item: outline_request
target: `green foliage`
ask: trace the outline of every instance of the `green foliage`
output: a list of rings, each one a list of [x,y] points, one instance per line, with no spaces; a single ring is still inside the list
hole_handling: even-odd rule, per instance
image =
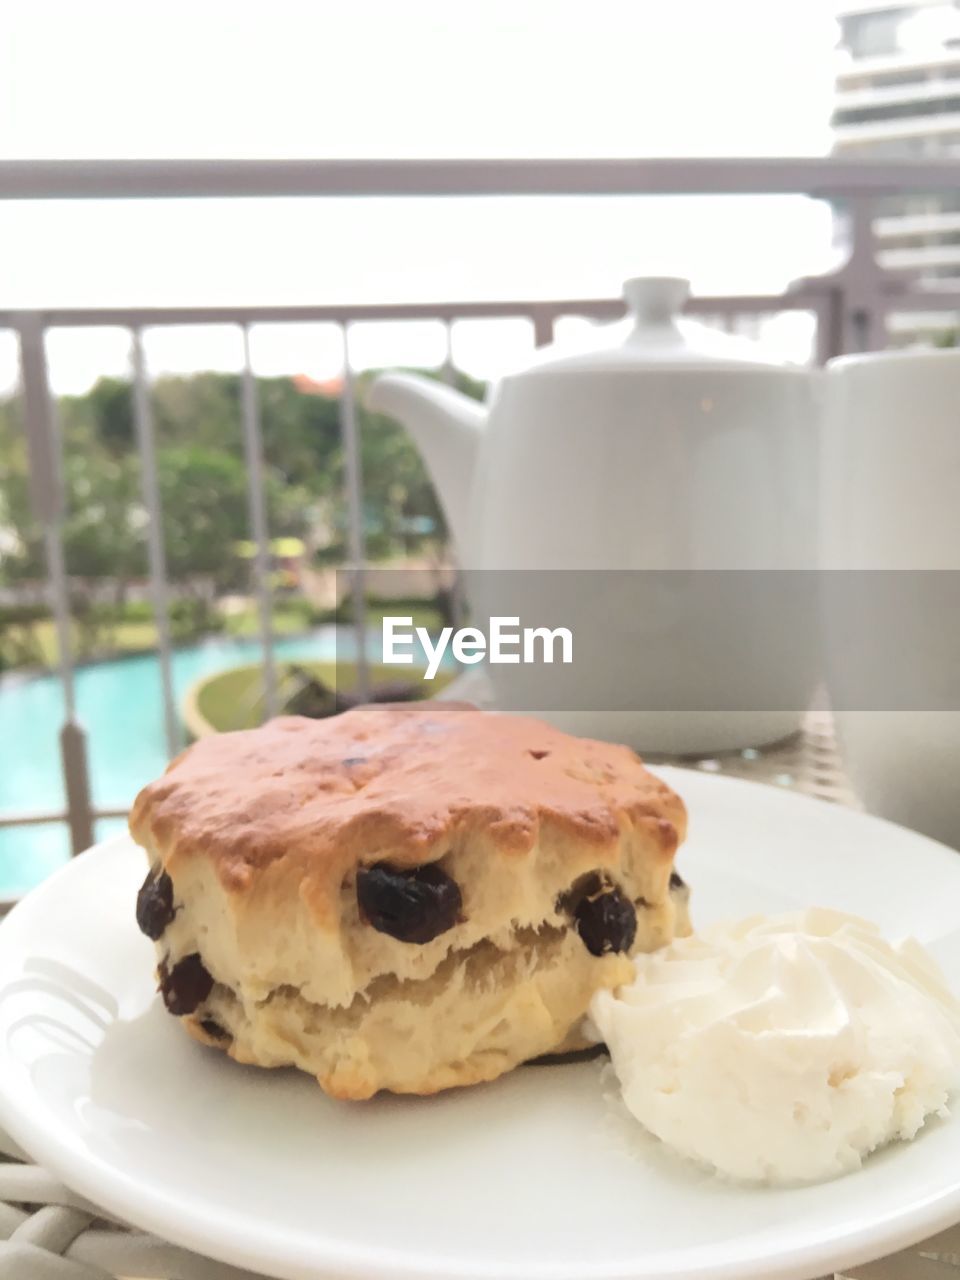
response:
[[[111,577],[123,582],[144,572],[145,564],[141,543],[142,508],[140,503],[138,466],[132,458],[119,458],[105,450],[72,451],[63,459],[62,474],[66,511],[63,529],[63,541],[68,574],[88,578]],[[0,557],[0,583],[42,578],[45,567],[41,531],[32,517],[25,448],[10,449],[8,467],[0,489],[0,534],[4,550]]]
[[[9,668],[40,666],[44,661],[44,655],[38,639],[37,624],[49,618],[49,610],[43,605],[0,605],[0,672]]]
[[[288,482],[303,487],[318,496],[330,496],[341,492],[344,484],[339,402],[330,396],[302,394],[290,378],[275,377],[257,380],[266,460],[271,467]]]
[[[172,601],[169,608],[169,618],[171,638],[174,643],[185,643],[209,634],[222,631],[225,625],[224,620],[214,601],[204,595],[186,595]]]
[[[236,554],[236,544],[251,537],[247,478],[242,442],[240,377],[209,372],[186,377],[160,377],[151,389],[167,574],[182,602],[173,624],[176,638],[187,638],[220,625],[212,601],[225,590],[249,590],[251,565]],[[125,379],[101,378],[85,395],[62,397],[58,403],[64,500],[63,542],[81,651],[94,652],[121,624],[103,608],[105,597],[120,606],[131,583],[147,575],[146,533],[148,524],[134,424],[132,386]],[[267,515],[270,537],[294,536],[304,540],[310,562],[335,565],[346,559],[347,519],[339,401],[334,397],[304,393],[291,378],[257,379],[264,450]],[[363,409],[364,374],[357,388],[368,558],[375,560],[440,550],[448,537],[442,512],[418,452],[402,426]],[[42,537],[31,511],[26,450],[16,398],[0,403],[0,586],[42,580],[47,572]],[[0,618],[0,664],[21,665],[32,653],[28,626]],[[461,390],[480,397],[482,385],[460,377]],[[304,625],[318,620],[316,611],[305,605]]]
[[[115,625],[128,624],[152,624],[154,617],[154,609],[152,603],[145,601],[129,601],[113,606],[105,606],[110,612]]]
[[[172,581],[182,581],[194,575],[211,575],[220,583],[236,576],[235,544],[249,535],[249,505],[247,475],[243,464],[236,455],[199,445],[181,445],[163,450],[158,456],[160,500],[163,509],[167,570]],[[305,533],[305,515],[309,499],[284,485],[277,476],[268,473],[265,479],[271,533],[276,536]]]
[[[70,450],[64,461],[64,484],[67,497],[67,513],[63,533],[68,575],[84,578],[114,578],[123,583],[146,572],[142,541],[143,511],[140,495],[139,468],[135,458],[103,450]]]
[[[97,434],[105,447],[119,454],[133,449],[135,438],[132,387],[127,381],[111,377],[101,377],[85,397],[77,398],[79,411],[83,412],[84,406],[90,414]]]
[[[239,453],[242,439],[241,418],[241,380],[239,375],[204,372],[189,376],[167,376],[157,379],[151,390],[153,414],[158,441],[171,445],[191,443],[209,448],[222,449]]]

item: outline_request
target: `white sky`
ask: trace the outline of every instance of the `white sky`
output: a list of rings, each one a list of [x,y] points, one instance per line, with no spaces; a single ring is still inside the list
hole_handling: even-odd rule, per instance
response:
[[[386,0],[209,2],[2,0],[0,7],[0,158],[804,155],[828,150],[835,32],[829,0]],[[0,204],[0,306],[451,300],[611,295],[625,276],[645,272],[689,274],[699,292],[777,291],[796,276],[823,268],[832,256],[830,218],[822,205],[792,198],[359,201],[34,202]],[[57,389],[81,390],[100,372],[120,372],[127,357],[123,333],[54,334],[50,359]],[[254,360],[261,371],[329,374],[338,360],[335,334],[289,330],[256,333]],[[154,371],[235,366],[239,350],[236,332],[178,331],[149,334],[148,357]],[[438,327],[367,326],[354,335],[357,363],[430,362],[443,358],[443,337]],[[454,356],[480,373],[494,372],[530,339],[524,326],[461,325],[454,331]],[[0,383],[11,378],[10,345],[0,342]]]

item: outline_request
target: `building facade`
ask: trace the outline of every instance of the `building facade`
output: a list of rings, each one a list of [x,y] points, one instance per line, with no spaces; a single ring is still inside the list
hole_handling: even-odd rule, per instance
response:
[[[884,201],[875,224],[883,265],[923,284],[932,294],[930,312],[890,317],[891,338],[897,343],[950,340],[960,324],[958,313],[936,305],[936,290],[960,290],[960,4],[955,0],[913,0],[858,2],[840,2],[837,13],[840,30],[833,125],[835,155],[886,158],[957,158],[958,181],[956,194],[895,196]]]

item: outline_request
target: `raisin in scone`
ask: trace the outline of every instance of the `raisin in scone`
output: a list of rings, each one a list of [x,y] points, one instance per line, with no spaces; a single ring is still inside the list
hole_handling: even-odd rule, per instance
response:
[[[689,930],[686,887],[672,868],[686,824],[682,801],[625,747],[574,738],[535,720],[479,711],[465,704],[369,705],[326,720],[279,718],[258,729],[202,738],[136,798],[129,826],[152,864],[136,904],[139,927],[157,943],[162,1000],[194,1036],[244,1062],[270,1067],[292,1064],[316,1076],[325,1091],[340,1099],[364,1099],[383,1089],[421,1094],[492,1079],[529,1058],[582,1047],[580,1022],[594,993],[632,978],[631,954],[660,947]]]

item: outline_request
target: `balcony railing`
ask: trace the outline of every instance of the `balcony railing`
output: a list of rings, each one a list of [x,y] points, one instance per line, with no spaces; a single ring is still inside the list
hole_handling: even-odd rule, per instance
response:
[[[816,359],[884,346],[888,311],[930,310],[931,296],[878,266],[871,202],[893,194],[955,192],[956,164],[949,162],[790,160],[417,161],[296,161],[0,162],[0,197],[8,199],[323,196],[611,195],[799,194],[843,200],[849,213],[851,248],[845,265],[830,275],[802,280],[782,295],[698,297],[688,310],[734,321],[739,316],[804,310],[816,316]],[[350,327],[359,321],[436,319],[449,328],[460,319],[526,317],[532,324],[537,346],[551,342],[557,320],[570,315],[605,321],[623,314],[619,299],[582,299],[375,305],[0,310],[0,324],[19,335],[21,413],[27,441],[33,511],[44,534],[50,604],[56,627],[59,674],[66,708],[59,743],[67,804],[45,811],[0,813],[0,828],[50,822],[67,823],[74,854],[92,844],[96,819],[123,815],[121,809],[96,807],[91,799],[87,737],[76,710],[69,593],[62,538],[64,511],[58,440],[47,365],[46,334],[60,326],[122,326],[129,330],[135,428],[141,467],[151,590],[155,614],[167,749],[173,754],[181,744],[171,671],[171,628],[149,381],[142,349],[145,328],[189,324],[233,324],[241,331],[244,351],[241,408],[251,533],[259,551],[254,566],[267,715],[276,708],[276,688],[260,413],[250,356],[250,327],[263,324],[324,321],[340,327],[344,383],[339,416],[344,448],[350,563],[361,668],[365,625],[362,577],[365,564],[362,481]],[[936,307],[960,310],[960,293],[936,292]]]

